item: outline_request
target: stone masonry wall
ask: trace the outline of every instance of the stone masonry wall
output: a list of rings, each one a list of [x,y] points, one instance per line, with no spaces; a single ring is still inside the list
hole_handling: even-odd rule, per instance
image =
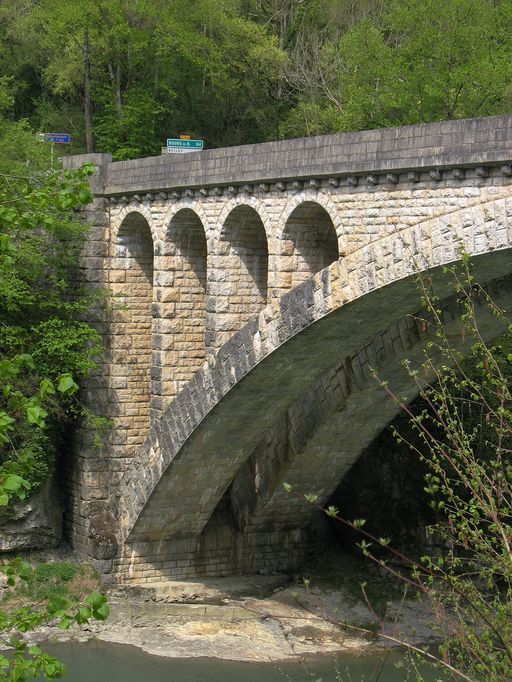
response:
[[[97,199],[87,214],[94,226],[84,259],[84,274],[89,280],[123,295],[126,305],[111,312],[100,311],[95,322],[106,338],[107,351],[84,394],[102,415],[112,418],[114,425],[102,449],[94,451],[87,428],[81,432],[67,475],[72,491],[66,526],[75,546],[90,553],[101,528],[111,526],[115,535],[116,510],[107,504],[118,496],[120,480],[138,454],[152,421],[156,429],[166,408],[205,362],[217,363],[216,349],[265,305],[266,300],[279,302],[284,294],[337,259],[348,268],[347,277],[368,292],[389,275],[385,261],[401,272],[404,263],[420,269],[430,262],[444,262],[443,257],[427,255],[421,245],[433,229],[446,233],[452,254],[451,236],[473,229],[471,252],[489,248],[488,224],[496,232],[492,248],[504,248],[508,241],[506,200],[510,195],[512,118],[498,117],[481,121],[454,122],[275,143],[193,154],[172,160],[167,157],[113,163],[105,155],[92,155],[98,171],[92,183]],[[198,499],[201,519],[211,517],[214,528],[231,527],[254,538],[265,530],[264,514],[260,521],[240,501],[243,476],[269,481],[283,462],[282,437],[277,426],[262,424],[259,440],[262,454],[247,461],[223,504],[230,508],[227,526]],[[236,566],[249,565],[252,559],[237,555],[245,541],[238,539],[229,551],[238,556]],[[70,157],[65,163],[73,166],[89,157]],[[277,549],[285,536],[264,541]],[[194,553],[206,536],[196,535]],[[183,412],[183,425],[194,421]],[[130,565],[126,554],[121,566]]]
[[[154,329],[153,406],[156,414],[160,414],[164,406],[182,389],[204,362],[205,355],[207,247],[204,228],[196,213],[187,207],[173,215],[163,239],[157,242],[154,319]]]
[[[209,271],[211,278],[209,284],[207,329],[209,334],[208,350],[212,351],[219,348],[233,333],[242,327],[244,323],[260,311],[267,299],[268,261],[267,237],[263,223],[256,210],[246,205],[235,206],[226,218],[218,240],[210,252]]]
[[[414,364],[421,357],[430,337],[425,320],[406,317],[364,343],[357,352],[346,357],[327,373],[284,414],[278,414],[274,425],[246,462],[221,500],[201,533],[187,537],[167,537],[163,530],[160,539],[133,538],[125,545],[123,556],[114,561],[118,579],[127,582],[153,581],[204,575],[226,575],[253,571],[296,570],[303,560],[319,549],[326,540],[325,520],[315,507],[305,501],[304,493],[318,494],[320,505],[328,499],[339,476],[346,471],[364,448],[398,411],[397,405],[378,388],[370,372],[370,367],[376,367],[383,380],[388,380],[399,393],[411,399],[416,391],[402,365],[402,359],[408,357]],[[447,332],[463,351],[471,341],[459,333],[461,308],[457,294],[441,302]],[[506,310],[512,310],[512,275],[490,282],[488,292]],[[484,304],[479,316],[483,339],[490,340],[505,326]],[[292,485],[297,493],[290,495],[280,485],[285,481]]]
[[[112,431],[116,433],[117,441],[111,453],[117,460],[129,459],[138,451],[149,431],[150,421],[152,350],[153,253],[153,244],[147,220],[140,213],[133,212],[126,215],[113,238],[111,257],[108,271],[110,291],[113,295],[111,321],[109,332],[109,346],[111,403],[109,416],[112,420]]]

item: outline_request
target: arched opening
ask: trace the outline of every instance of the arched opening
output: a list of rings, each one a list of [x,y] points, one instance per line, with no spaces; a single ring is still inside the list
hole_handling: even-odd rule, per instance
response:
[[[117,233],[111,265],[110,288],[117,295],[113,307],[110,341],[111,363],[111,376],[110,385],[114,392],[115,403],[114,414],[116,442],[122,450],[122,457],[132,456],[144,440],[149,430],[151,393],[150,386],[152,359],[152,309],[153,287],[153,241],[148,223],[142,214],[133,211],[125,217]]]
[[[327,211],[320,205],[311,201],[307,201],[298,206],[289,216],[284,229],[281,253],[283,278],[282,289],[285,291],[294,287],[329,265],[339,258],[338,242],[335,228]]]
[[[158,350],[155,359],[155,374],[159,375],[160,393],[163,403],[169,402],[190,380],[194,374],[201,366],[205,357],[205,309],[207,249],[204,226],[193,209],[185,208],[178,211],[173,217],[170,222],[159,260],[159,284],[156,294],[157,336],[154,342]]]
[[[212,333],[210,337],[211,347],[218,348],[248,320],[256,314],[265,306],[267,299],[268,259],[267,238],[262,220],[254,209],[246,205],[239,205],[230,212],[223,226],[216,254],[212,256],[212,265],[210,281],[210,294],[208,306],[209,318],[208,328]]]

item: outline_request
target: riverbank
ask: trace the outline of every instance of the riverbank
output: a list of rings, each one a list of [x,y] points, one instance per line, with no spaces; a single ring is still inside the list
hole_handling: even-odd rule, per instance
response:
[[[337,587],[292,581],[288,575],[265,576],[258,575],[184,582],[171,581],[140,588],[116,588],[109,593],[111,614],[108,620],[65,632],[47,626],[30,635],[32,641],[60,641],[96,639],[102,641],[135,646],[150,654],[172,658],[208,657],[234,661],[271,662],[283,661],[302,656],[344,652],[363,653],[377,647],[392,646],[398,643],[385,637],[363,633],[359,628],[406,641],[425,642],[432,639],[433,634],[428,626],[424,606],[415,600],[391,599],[384,620],[381,613],[374,612],[345,585]]]

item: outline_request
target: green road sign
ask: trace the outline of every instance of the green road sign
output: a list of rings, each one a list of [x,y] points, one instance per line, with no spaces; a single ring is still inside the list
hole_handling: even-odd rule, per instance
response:
[[[192,151],[203,150],[203,140],[194,140],[167,138],[167,148],[173,148],[186,149]]]

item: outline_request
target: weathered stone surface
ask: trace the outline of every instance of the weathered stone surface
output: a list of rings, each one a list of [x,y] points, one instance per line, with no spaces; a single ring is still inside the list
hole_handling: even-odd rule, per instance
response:
[[[62,516],[59,496],[53,482],[48,482],[41,490],[26,501],[17,503],[7,508],[3,508],[0,514],[0,552],[20,552],[26,550],[47,548],[56,546],[61,539],[62,527]]]
[[[260,576],[243,576],[235,579],[194,582],[165,582],[156,589],[117,590],[109,595],[110,617],[105,623],[92,622],[84,628],[64,632],[55,628],[43,628],[27,637],[31,643],[48,637],[53,640],[90,639],[134,645],[151,654],[173,658],[205,657],[244,661],[284,661],[307,655],[352,651],[356,653],[376,647],[395,646],[383,637],[370,637],[335,624],[345,621],[354,626],[364,628],[373,623],[378,627],[374,613],[359,599],[345,589],[322,591],[315,587],[306,590],[302,585],[275,588],[270,595],[258,594],[263,586],[277,583]],[[427,644],[434,636],[429,624],[430,610],[418,600],[393,600],[388,612],[389,622],[381,631],[383,635],[400,636],[401,640]],[[246,588],[252,585],[255,589],[253,593]]]
[[[118,548],[118,542],[115,531],[116,526],[114,518],[112,514],[108,512],[94,514],[88,521],[88,535],[91,545],[91,553],[93,558],[101,560],[111,559],[116,555]]]

